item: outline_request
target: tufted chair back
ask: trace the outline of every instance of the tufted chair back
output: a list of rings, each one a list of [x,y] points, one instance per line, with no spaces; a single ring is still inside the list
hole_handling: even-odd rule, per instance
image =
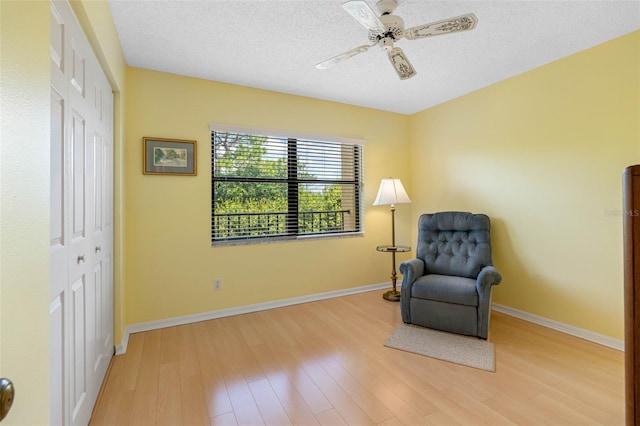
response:
[[[423,260],[425,264],[425,274],[435,274],[466,277],[476,279],[479,273],[484,266],[492,265],[490,227],[490,221],[487,215],[464,212],[441,212],[433,214],[424,214],[419,218],[418,231],[417,258]]]

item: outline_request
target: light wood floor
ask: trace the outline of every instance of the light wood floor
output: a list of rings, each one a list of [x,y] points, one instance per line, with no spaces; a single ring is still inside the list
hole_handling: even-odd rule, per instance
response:
[[[92,420],[91,425],[236,425],[418,425],[498,425],[509,424],[532,425],[624,425],[624,353],[495,312],[492,318],[490,340],[496,344],[496,373],[486,372],[383,347],[383,343],[400,322],[399,304],[383,300],[379,291],[130,335],[127,354],[114,357]]]

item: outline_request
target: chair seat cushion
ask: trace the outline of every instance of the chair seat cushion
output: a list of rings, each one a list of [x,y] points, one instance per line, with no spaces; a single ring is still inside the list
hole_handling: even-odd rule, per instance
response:
[[[476,280],[468,278],[435,274],[430,274],[418,278],[413,284],[411,288],[411,297],[415,298],[432,300],[456,304],[471,306],[478,306],[478,296],[476,288]]]

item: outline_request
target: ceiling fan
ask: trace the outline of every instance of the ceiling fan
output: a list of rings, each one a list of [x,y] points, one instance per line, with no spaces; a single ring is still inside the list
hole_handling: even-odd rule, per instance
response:
[[[378,45],[386,52],[390,61],[401,80],[408,79],[416,75],[416,71],[400,47],[393,46],[395,42],[403,38],[411,40],[475,29],[478,20],[475,15],[471,13],[443,20],[416,26],[405,30],[403,19],[393,13],[397,5],[397,0],[379,0],[376,6],[381,15],[379,18],[366,2],[362,0],[349,0],[341,6],[369,31],[369,40],[372,44],[360,46],[347,51],[316,65],[317,69],[326,69],[358,54],[365,52],[371,47]]]

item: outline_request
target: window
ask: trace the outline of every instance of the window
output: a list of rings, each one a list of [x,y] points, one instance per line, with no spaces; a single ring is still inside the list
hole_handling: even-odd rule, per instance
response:
[[[362,142],[350,140],[319,140],[327,138],[310,137],[296,134],[278,135],[277,131],[238,128],[212,124],[212,241],[213,245],[235,242],[253,242],[316,236],[360,233],[362,228],[361,211],[361,194]]]

